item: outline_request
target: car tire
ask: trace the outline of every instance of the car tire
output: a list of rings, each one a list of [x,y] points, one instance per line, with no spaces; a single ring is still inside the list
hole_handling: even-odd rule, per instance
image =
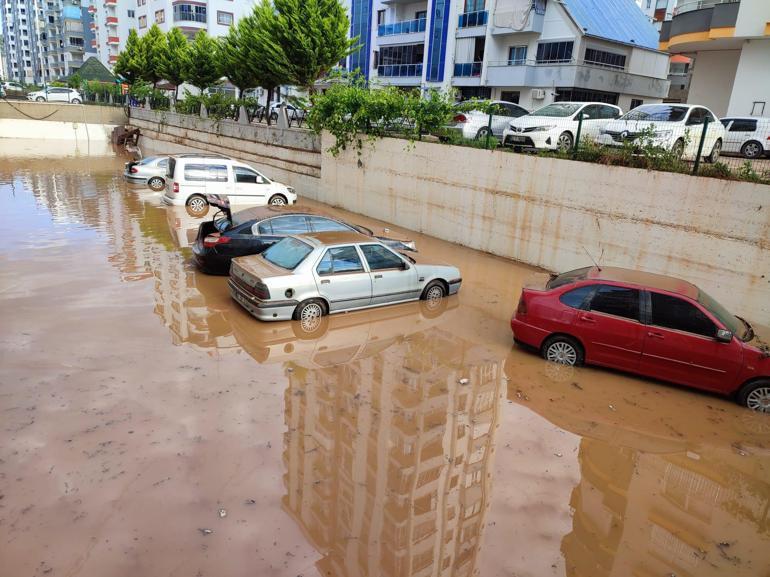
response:
[[[559,135],[557,142],[557,148],[562,151],[569,150],[573,148],[574,142],[573,136],[570,132],[566,131]]]
[[[293,314],[293,319],[300,323],[301,334],[310,337],[317,335],[324,329],[323,317],[328,313],[324,302],[318,299],[309,299],[298,304]],[[295,328],[295,335],[299,330]]]
[[[38,102],[44,102],[47,100],[44,97],[40,96],[35,99],[37,103]]]
[[[750,141],[743,144],[741,148],[741,154],[744,158],[751,159],[755,159],[761,157],[764,152],[762,144],[756,141]]]
[[[208,211],[208,203],[206,199],[201,195],[196,194],[189,197],[186,202],[186,206],[190,215],[196,216],[205,215]]]
[[[760,379],[746,384],[740,389],[736,396],[737,402],[741,405],[755,411],[760,412],[770,413],[770,380],[766,379]]]
[[[721,154],[722,146],[722,140],[718,139],[715,143],[710,154],[705,158],[706,162],[713,164],[717,162]]]
[[[490,131],[488,127],[484,127],[480,128],[477,132],[475,138],[477,140],[485,139],[488,133],[491,137],[492,136]]]
[[[671,153],[676,159],[681,160],[684,154],[684,150],[685,146],[684,140],[680,138],[676,140],[671,149]]]
[[[542,356],[548,361],[571,366],[581,366],[584,362],[584,351],[582,345],[575,339],[566,335],[555,335],[548,338],[542,346],[541,351]]]
[[[280,194],[276,194],[269,198],[268,204],[272,206],[284,206],[288,205],[288,200],[284,195]]]
[[[76,98],[69,101],[73,104],[81,104],[81,101],[78,99]]]
[[[165,187],[165,180],[160,177],[156,176],[150,178],[147,182],[148,187],[152,190],[157,192],[163,190]]]
[[[420,299],[432,303],[437,303],[447,295],[447,290],[444,284],[441,281],[435,280],[429,283],[422,292]]]

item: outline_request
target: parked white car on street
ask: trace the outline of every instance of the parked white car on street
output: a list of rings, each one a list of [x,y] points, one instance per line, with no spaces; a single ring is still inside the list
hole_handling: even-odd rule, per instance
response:
[[[598,144],[619,147],[630,141],[642,145],[647,144],[643,141],[645,131],[651,132],[651,138],[646,139],[651,145],[670,151],[684,160],[694,160],[697,155],[704,124],[707,117],[709,122],[702,152],[703,158],[708,162],[717,162],[725,141],[725,128],[711,111],[703,106],[683,104],[669,104],[642,105],[629,112],[621,118],[606,125],[597,139]]]
[[[278,182],[272,181],[248,165],[224,156],[213,154],[183,154],[170,157],[166,177],[166,188],[162,199],[165,204],[187,207],[193,214],[204,214],[208,209],[208,199],[219,201],[228,201],[234,211],[247,206],[274,205],[290,205],[296,203],[297,197],[294,189]]]
[[[523,148],[567,150],[573,146],[582,114],[581,138],[586,137],[595,139],[599,136],[600,130],[609,122],[622,116],[622,110],[615,105],[593,102],[555,102],[511,122],[503,134],[503,145]]]
[[[478,110],[473,110],[465,112],[458,112],[453,119],[454,124],[448,128],[454,130],[468,140],[485,138],[489,129],[489,113]],[[492,116],[491,133],[500,140],[505,130],[511,121],[528,114],[527,110],[515,103],[503,101],[493,101],[488,104],[494,107]]]
[[[764,155],[770,156],[770,118],[762,117],[727,117],[720,120],[725,129],[726,133],[722,152],[739,154],[748,159],[760,158]]]
[[[66,102],[74,104],[78,104],[82,103],[82,97],[78,91],[74,89],[63,87],[50,87],[39,91],[31,92],[27,95],[27,99],[30,100],[40,102]]]

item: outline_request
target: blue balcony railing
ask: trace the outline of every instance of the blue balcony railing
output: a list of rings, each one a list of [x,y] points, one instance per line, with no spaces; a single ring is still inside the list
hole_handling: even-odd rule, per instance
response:
[[[459,15],[459,19],[458,28],[468,28],[472,27],[483,26],[487,24],[488,16],[488,11],[478,11],[476,12],[464,13]]]
[[[471,63],[455,63],[454,68],[454,77],[479,77],[481,74],[482,66],[482,62],[473,62]]]
[[[378,75],[384,77],[422,77],[422,64],[400,64],[398,65],[382,65],[378,66]]]
[[[419,19],[402,21],[388,24],[382,24],[378,26],[378,36],[386,36],[424,32],[426,29],[426,18],[421,18]]]

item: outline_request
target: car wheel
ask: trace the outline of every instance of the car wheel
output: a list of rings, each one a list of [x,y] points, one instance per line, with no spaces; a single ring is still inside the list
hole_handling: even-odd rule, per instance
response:
[[[542,350],[542,355],[546,360],[560,364],[572,366],[579,366],[583,364],[584,360],[584,353],[581,345],[574,339],[568,336],[560,335],[556,335],[547,339],[543,345]]]
[[[81,101],[78,99],[76,98],[69,101],[73,104],[81,104]]]
[[[288,204],[287,198],[281,194],[277,194],[272,196],[269,200],[268,204],[274,206],[284,206]]]
[[[571,133],[564,131],[566,132],[562,132],[558,138],[557,143],[558,149],[563,151],[571,149],[573,146],[574,141]]]
[[[672,147],[671,152],[673,156],[677,159],[681,159],[683,157],[685,144],[683,139],[678,139]]]
[[[770,380],[757,380],[749,383],[743,386],[738,393],[737,398],[738,403],[752,410],[760,412],[770,413]]]
[[[293,318],[299,322],[302,333],[306,335],[317,334],[322,327],[322,318],[326,313],[326,309],[324,305],[321,301],[314,299],[309,299],[299,304],[294,311]]]
[[[206,200],[203,196],[199,195],[193,195],[186,201],[186,205],[190,213],[194,215],[201,215],[205,214],[208,210],[208,204]]]
[[[705,158],[708,163],[716,163],[720,157],[722,146],[722,142],[719,138],[715,143],[710,155]]]
[[[763,149],[761,144],[755,141],[751,141],[744,144],[741,149],[741,155],[746,158],[750,159],[754,159],[760,157],[763,152]]]
[[[157,192],[163,190],[165,187],[165,182],[163,178],[155,176],[149,179],[147,183],[150,189]]]
[[[38,102],[45,102],[46,99],[44,97],[40,96],[35,99]]]
[[[489,133],[490,137],[491,135],[489,128],[485,126],[479,129],[476,135],[476,140],[480,140],[486,138]]]
[[[428,306],[439,306],[441,301],[447,292],[442,282],[438,281],[431,281],[425,288],[421,296],[421,300],[427,301]]]

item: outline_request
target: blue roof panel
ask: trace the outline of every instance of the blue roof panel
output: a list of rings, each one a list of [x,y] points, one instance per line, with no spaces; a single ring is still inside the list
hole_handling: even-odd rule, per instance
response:
[[[659,45],[659,32],[637,5],[634,0],[564,0],[563,5],[585,34],[627,44],[631,44],[650,49],[657,50]]]

